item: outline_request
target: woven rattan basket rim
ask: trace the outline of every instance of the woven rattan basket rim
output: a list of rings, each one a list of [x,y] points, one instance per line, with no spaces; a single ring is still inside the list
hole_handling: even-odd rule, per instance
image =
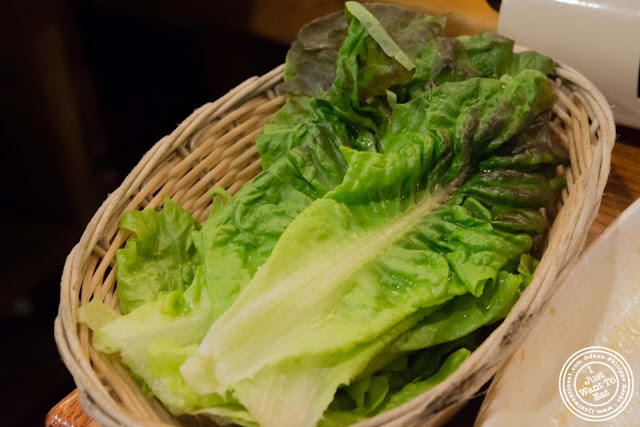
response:
[[[559,91],[559,102],[553,110],[559,122],[576,140],[577,153],[571,152],[571,165],[577,176],[568,175],[569,191],[563,194],[564,208],[560,210],[550,233],[548,248],[542,259],[534,280],[505,320],[459,369],[444,382],[429,392],[396,409],[365,421],[363,425],[399,424],[411,423],[422,417],[437,418],[438,414],[451,405],[469,399],[477,389],[489,379],[505,358],[501,353],[513,347],[552,294],[557,276],[576,260],[584,243],[589,225],[595,217],[609,172],[611,151],[615,137],[615,126],[610,108],[601,93],[582,75],[566,65],[561,64],[555,70],[556,84],[570,90],[570,95]],[[98,210],[88,225],[81,239],[68,256],[61,281],[61,298],[58,317],[55,322],[55,337],[62,359],[72,374],[80,392],[80,401],[83,409],[99,423],[105,425],[150,425],[149,420],[142,421],[132,418],[112,397],[108,388],[98,376],[85,354],[79,337],[76,310],[80,303],[81,286],[88,267],[88,261],[109,225],[121,216],[124,208],[161,163],[185,146],[193,136],[215,117],[219,118],[258,96],[274,99],[273,87],[282,80],[283,65],[262,76],[249,79],[219,99],[196,110],[169,135],[156,143]],[[172,422],[170,418],[157,403],[152,409],[160,425]]]

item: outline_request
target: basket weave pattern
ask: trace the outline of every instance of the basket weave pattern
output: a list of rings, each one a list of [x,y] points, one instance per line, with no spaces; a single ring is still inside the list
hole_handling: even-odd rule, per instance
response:
[[[96,297],[118,311],[119,307],[115,289],[115,255],[130,236],[116,226],[126,211],[160,207],[165,194],[181,205],[201,223],[205,222],[210,206],[209,188],[222,187],[232,194],[261,171],[261,164],[255,145],[255,138],[286,99],[276,95],[274,88],[282,79],[282,65],[262,77],[249,79],[218,100],[200,107],[171,133],[154,145],[122,183],[101,206],[87,227],[81,239],[68,256],[61,281],[61,303],[55,325],[55,338],[64,362],[71,372],[80,391],[80,402],[86,412],[103,425],[175,425],[177,421],[156,400],[146,396],[120,363],[117,355],[103,355],[91,347],[91,333],[85,325],[77,323],[77,308]],[[590,82],[569,67],[562,65],[555,70],[558,101],[553,110],[551,130],[570,151],[570,166],[558,170],[567,177],[567,184],[557,204],[546,212],[550,219],[555,219],[548,235],[547,246],[533,281],[506,319],[448,380],[405,405],[366,421],[365,425],[436,423],[451,413],[451,408],[464,403],[491,377],[508,356],[555,290],[554,286],[561,271],[574,262],[582,249],[589,225],[595,217],[609,172],[610,154],[615,136],[612,114],[606,101]]]

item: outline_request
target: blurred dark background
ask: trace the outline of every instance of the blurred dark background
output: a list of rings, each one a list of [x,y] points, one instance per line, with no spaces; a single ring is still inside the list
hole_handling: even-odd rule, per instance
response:
[[[288,46],[302,24],[314,18],[344,7],[341,0],[237,0],[232,2],[213,0],[52,0],[0,1],[0,185],[0,214],[4,231],[0,275],[0,335],[3,339],[0,401],[1,425],[41,426],[49,409],[76,387],[60,359],[53,338],[53,323],[59,303],[59,283],[64,260],[100,203],[113,191],[153,143],[170,132],[197,107],[220,96],[250,76],[262,74],[283,62]],[[470,0],[451,5],[445,0],[395,2],[436,14],[453,7],[467,11],[450,20],[449,33],[490,31],[497,21],[497,14],[484,2]]]

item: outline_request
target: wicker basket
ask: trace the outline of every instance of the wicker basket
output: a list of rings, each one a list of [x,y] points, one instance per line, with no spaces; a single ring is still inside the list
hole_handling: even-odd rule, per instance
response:
[[[187,209],[201,223],[208,215],[210,200],[208,190],[213,186],[225,187],[232,194],[261,171],[261,164],[255,145],[255,137],[284,101],[284,97],[275,95],[274,88],[282,79],[282,66],[261,77],[249,79],[221,98],[198,109],[171,134],[154,145],[116,191],[109,196],[88,225],[81,239],[68,256],[61,282],[61,301],[55,325],[55,338],[65,364],[71,372],[80,391],[80,403],[85,411],[102,425],[174,425],[178,422],[157,401],[146,396],[132,380],[116,356],[105,356],[91,347],[90,330],[76,319],[77,308],[95,297],[118,310],[118,301],[114,291],[116,281],[114,264],[116,251],[124,245],[128,235],[116,226],[126,211],[160,207],[165,194]],[[569,149],[571,165],[563,170],[568,183],[560,202],[546,214],[556,217],[548,236],[548,244],[533,281],[506,319],[455,373],[437,387],[406,404],[362,423],[368,426],[385,424],[412,425],[436,424],[444,420],[477,392],[507,358],[539,314],[552,293],[562,271],[575,261],[583,246],[589,226],[597,212],[609,171],[610,155],[615,136],[615,129],[611,111],[605,99],[589,81],[568,66],[560,65],[556,70],[554,79],[559,101],[554,107],[551,129]]]

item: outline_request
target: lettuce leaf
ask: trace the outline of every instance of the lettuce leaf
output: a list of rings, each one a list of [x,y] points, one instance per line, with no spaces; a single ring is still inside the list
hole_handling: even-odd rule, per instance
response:
[[[396,6],[384,4],[365,4],[359,7],[369,10],[391,39],[415,66],[415,72],[409,82],[393,88],[402,102],[415,98],[431,85],[483,76],[497,79],[505,74],[515,75],[526,69],[537,70],[546,75],[552,73],[555,68],[555,62],[549,58],[536,52],[513,53],[514,41],[496,34],[483,34],[454,38],[444,37],[445,16],[435,17],[424,15]],[[286,58],[285,81],[280,87],[281,91],[312,96],[330,87],[336,75],[335,64],[339,57],[338,53],[347,35],[347,25],[338,12],[314,21],[303,27],[288,53]]]
[[[116,259],[117,277],[117,293],[122,313],[127,313],[147,302],[154,301],[162,292],[183,291],[192,283],[196,268],[201,262],[194,243],[194,233],[201,227],[187,211],[177,204],[165,197],[163,210],[158,212],[150,209],[126,212],[119,224],[120,228],[132,231],[137,237],[128,239],[126,247],[117,251]]]
[[[386,118],[380,107],[364,101],[374,93],[384,93],[390,85],[406,81],[410,76],[405,67],[386,54],[367,28],[377,28],[377,37],[390,49],[398,49],[379,28],[371,14],[359,5],[352,5],[360,18],[367,20],[365,25],[348,13],[351,26],[336,65],[337,75],[329,91],[312,98],[299,95],[291,96],[264,131],[256,140],[265,171],[240,190],[230,203],[209,219],[202,230],[203,251],[205,260],[207,283],[216,288],[210,291],[214,319],[218,318],[230,305],[268,257],[290,222],[315,200],[322,197],[342,182],[347,165],[340,147],[368,150],[376,150],[376,134],[386,128]]]
[[[348,25],[344,18],[344,12],[339,11],[314,20],[302,27],[286,56],[284,74],[284,83],[280,84],[278,89],[285,92],[303,94],[310,96],[315,95],[319,90],[324,91],[329,89],[333,79],[338,52],[346,36]]]
[[[212,321],[216,319],[227,309],[269,256],[279,238],[292,220],[310,204],[335,186],[337,180],[342,174],[342,166],[335,157],[321,157],[322,165],[318,163],[318,156],[306,149],[300,147],[289,152],[238,192],[233,199],[208,219],[201,232],[206,280],[212,307]]]
[[[313,151],[324,150],[324,156],[335,157],[345,165],[338,148],[344,146],[367,151],[377,151],[376,143],[385,131],[389,118],[389,109],[383,97],[390,87],[407,82],[412,77],[414,65],[409,58],[368,10],[358,3],[346,2],[346,19],[349,23],[348,32],[332,66],[335,76],[328,90],[316,92],[312,98],[305,95],[292,94],[270,123],[265,126],[264,133],[255,139],[265,171],[291,149],[301,146]]]
[[[318,426],[347,426],[401,405],[423,393],[446,379],[468,356],[471,350],[476,348],[480,341],[472,337],[457,341],[453,344],[434,347],[426,351],[408,353],[396,359],[386,367],[372,375],[367,375],[356,380],[350,385],[339,390],[334,400],[324,414],[322,419],[318,422]]]
[[[393,395],[387,404],[384,406],[383,411],[389,410],[408,402],[423,393],[434,387],[443,381],[461,365],[470,355],[470,351],[464,348],[456,351],[449,356],[435,374],[422,381],[412,382],[408,384],[401,390]]]
[[[465,198],[473,198],[487,210],[505,205],[524,210],[541,208],[552,201],[557,187],[544,174],[516,171],[480,171],[470,157],[472,151],[478,159],[487,158],[552,106],[555,98],[545,76],[535,71],[524,71],[505,84],[491,78],[444,84],[412,102],[396,107],[388,133],[381,140],[382,153],[357,151],[340,147],[349,167],[341,184],[301,212],[286,228],[269,257],[228,310],[212,326],[198,351],[180,368],[187,382],[201,392],[233,389],[261,425],[314,425],[339,386],[354,378],[388,342],[406,330],[407,319],[415,319],[455,297],[469,293],[479,298],[487,284],[498,281],[500,270],[516,268],[521,255],[531,249],[532,239],[527,233],[510,233],[494,229],[489,219],[476,217],[476,210],[465,207]]]
[[[500,170],[509,169],[525,171],[536,169],[544,170],[544,164],[553,167],[568,161],[569,154],[566,148],[560,143],[552,138],[549,129],[549,114],[542,114],[533,123],[505,144],[490,158],[482,161],[480,168],[484,170]],[[552,167],[550,172],[554,172]]]
[[[402,92],[401,98],[405,100],[410,92],[416,95],[424,91],[426,85],[433,83],[438,84],[448,81],[453,81],[482,76],[481,72],[474,68],[468,60],[464,46],[458,39],[444,37],[445,16],[436,17],[425,15],[397,6],[377,3],[350,6],[348,1],[347,7],[367,9],[377,22],[370,27],[383,29],[385,33],[384,40],[377,40],[382,46],[389,45],[388,40],[392,41],[415,67],[415,72],[408,84],[394,89]],[[312,96],[330,87],[336,75],[335,64],[339,57],[338,52],[347,36],[347,26],[338,12],[316,20],[302,28],[287,55],[284,76],[285,82],[278,88],[282,91]],[[406,69],[414,69],[412,65]]]
[[[338,12],[314,21],[302,27],[286,58],[284,75],[285,83],[280,86],[280,90],[314,96],[320,91],[325,91],[330,88],[336,75],[336,63],[339,51],[344,45],[350,22],[345,21],[343,13]],[[412,62],[417,50],[435,36],[442,35],[445,19],[416,13],[408,9],[386,4],[359,4],[352,2],[347,2],[346,8],[359,9],[357,13],[361,18],[365,15],[361,9],[366,9],[374,19],[362,19],[370,29],[382,29],[385,33],[375,41],[384,45],[396,45],[402,53],[400,55],[406,56]],[[347,20],[352,13],[348,12]],[[414,68],[408,65],[407,69]]]
[[[358,345],[350,351],[319,355],[297,359],[286,360],[279,364],[277,369],[268,369],[262,370],[250,379],[243,380],[235,385],[234,389],[242,402],[261,425],[296,426],[315,425],[333,398],[336,390],[334,385],[349,382],[353,371],[361,371],[372,357],[390,343],[393,338],[407,329],[416,322],[419,316],[410,316],[391,329],[388,333],[376,340]],[[186,379],[190,373],[185,373],[184,364],[181,370]]]
[[[524,70],[536,70],[546,75],[551,74],[554,70],[556,65],[554,61],[548,57],[533,51],[522,52],[517,54],[513,52],[514,41],[498,34],[487,33],[484,33],[472,36],[462,36],[458,37],[466,50],[470,63],[487,77],[498,78],[505,74],[515,75]]]
[[[304,147],[311,152],[316,160],[317,168],[335,182],[340,182],[344,170],[344,161],[339,169],[325,167],[324,157],[337,161],[341,160],[338,150],[339,146],[346,145],[351,146],[351,140],[345,123],[339,120],[330,104],[323,100],[300,95],[290,95],[285,104],[276,114],[269,124],[265,125],[264,132],[256,137],[257,148],[261,156],[263,169],[268,169],[291,150],[297,147]]]
[[[210,326],[210,306],[204,281],[203,269],[199,267],[196,271],[193,282],[186,291],[173,291],[161,293],[155,300],[144,304],[124,315],[119,315],[107,308],[104,304],[94,301],[87,305],[79,307],[78,320],[86,323],[94,330],[93,347],[106,354],[119,352],[122,360],[137,378],[143,381],[147,388],[176,414],[189,412],[201,407],[211,407],[224,403],[223,399],[216,394],[200,395],[187,386],[179,371],[179,367],[196,349]]]
[[[252,417],[231,393],[221,394],[214,393],[198,394],[186,383],[179,370],[180,366],[195,352],[211,323],[211,308],[205,285],[203,269],[198,267],[193,282],[186,291],[174,291],[161,293],[155,301],[148,302],[125,315],[120,315],[96,299],[79,308],[78,319],[93,329],[93,346],[102,353],[109,354],[119,352],[121,360],[130,370],[134,379],[141,382],[144,389],[157,398],[175,415],[201,413],[205,407],[204,413],[219,419],[229,419],[242,425],[257,425]]]
[[[411,60],[386,31],[375,17],[361,5],[355,2],[347,2],[345,12],[349,26],[346,39],[340,49],[336,65],[336,73],[329,96],[329,101],[337,116],[344,120],[358,125],[378,137],[384,134],[389,118],[385,111],[386,90],[393,86],[407,82],[411,78],[415,66]],[[373,148],[373,144],[361,143],[362,136],[358,135],[354,138],[360,147]],[[374,98],[381,95],[385,97]]]
[[[497,281],[488,284],[481,296],[477,297],[467,294],[456,298],[439,310],[420,321],[416,326],[396,340],[391,351],[405,352],[427,348],[439,344],[452,341],[465,336],[483,326],[488,325],[504,318],[519,296],[523,281],[520,276],[501,271]]]

